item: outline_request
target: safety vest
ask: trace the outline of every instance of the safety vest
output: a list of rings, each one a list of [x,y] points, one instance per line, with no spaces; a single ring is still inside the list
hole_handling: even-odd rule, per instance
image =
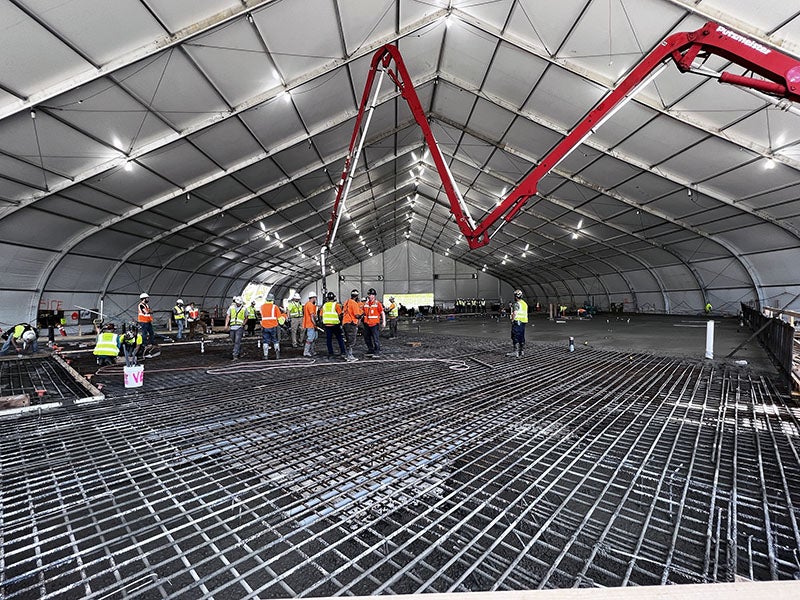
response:
[[[281,313],[280,309],[272,302],[267,302],[262,305],[260,310],[261,314],[261,326],[265,329],[270,329],[278,326]]]
[[[137,334],[135,340],[126,341],[126,337],[122,336],[122,344],[127,347],[131,348],[135,346],[141,346],[143,342],[142,334]]]
[[[179,305],[175,304],[177,305],[173,308],[174,316],[175,320],[183,320],[185,317],[185,310],[183,306]]]
[[[257,311],[256,307],[251,305],[247,307],[247,313],[248,319],[253,319],[254,321],[257,315]]]
[[[343,324],[357,323],[362,313],[362,306],[360,302],[351,298],[345,302],[343,309]]]
[[[199,310],[195,308],[193,308],[188,310],[188,321],[192,322],[197,320],[199,316]]]
[[[236,304],[229,306],[229,312],[230,318],[229,322],[230,326],[240,326],[244,323],[246,316],[246,308],[243,306],[237,309]]]
[[[392,303],[389,307],[388,309],[388,313],[390,318],[397,318],[399,314],[399,310],[396,304]]]
[[[138,314],[137,318],[138,322],[147,323],[152,323],[153,319],[151,310],[148,304],[144,302],[140,302],[138,306]]]
[[[289,316],[292,318],[298,318],[302,316],[303,312],[303,306],[300,302],[296,301],[291,301],[288,305]]]
[[[517,321],[521,323],[528,323],[528,305],[522,298],[516,301],[512,318],[512,320]]]
[[[20,339],[25,331],[27,327],[27,326],[23,324],[15,325],[12,336],[15,339]]]
[[[381,314],[383,311],[383,307],[381,303],[376,301],[375,303],[366,302],[363,307],[364,311],[364,321],[366,325],[371,326],[378,325],[381,321]]]
[[[93,355],[104,356],[117,356],[119,353],[118,338],[117,334],[109,332],[102,332],[97,337],[96,345],[93,351]]]
[[[339,311],[336,310],[338,303],[334,301],[330,301],[323,304],[322,311],[322,319],[324,325],[336,325],[340,323]]]
[[[315,320],[317,311],[316,304],[310,300],[304,305],[303,322],[303,328],[310,329],[315,327]]]

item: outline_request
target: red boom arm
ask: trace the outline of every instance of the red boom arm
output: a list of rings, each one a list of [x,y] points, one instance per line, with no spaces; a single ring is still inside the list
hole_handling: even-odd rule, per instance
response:
[[[325,245],[329,243],[346,179],[354,166],[351,161],[375,74],[379,67],[385,69],[407,102],[415,119],[421,128],[450,203],[451,210],[460,229],[473,249],[487,244],[490,237],[488,229],[502,217],[506,222],[511,221],[527,201],[536,194],[538,182],[640,89],[650,81],[671,58],[682,72],[692,71],[692,64],[698,56],[717,55],[745,68],[761,78],[720,73],[719,82],[748,87],[800,103],[800,62],[795,59],[713,22],[709,22],[696,31],[676,33],[668,37],[633,69],[616,88],[607,94],[574,129],[543,158],[508,196],[476,225],[472,222],[460,197],[434,137],[413,85],[397,48],[391,45],[382,46],[373,57],[332,213]],[[396,66],[397,73],[388,68],[393,60]]]

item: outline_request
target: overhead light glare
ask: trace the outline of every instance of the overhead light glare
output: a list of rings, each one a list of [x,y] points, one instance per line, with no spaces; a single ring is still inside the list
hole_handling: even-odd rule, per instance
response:
[[[776,164],[773,158],[769,158],[765,164],[765,169],[774,169],[776,165]]]

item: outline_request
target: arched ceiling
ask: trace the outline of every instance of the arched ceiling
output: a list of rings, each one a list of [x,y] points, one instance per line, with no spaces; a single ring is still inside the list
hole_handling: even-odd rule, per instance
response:
[[[438,143],[474,218],[483,216],[659,42],[675,31],[692,31],[711,19],[794,57],[800,57],[800,7],[796,3],[741,0],[214,0],[72,0],[0,0],[2,66],[0,70],[0,248],[5,258],[0,271],[6,290],[34,305],[50,291],[67,289],[89,295],[138,293],[199,294],[223,298],[250,281],[300,287],[321,276],[318,261],[372,54],[383,44],[397,43]],[[384,85],[355,174],[346,213],[328,261],[339,270],[408,240],[548,297],[595,286],[657,296],[664,311],[676,310],[670,291],[684,291],[734,307],[739,300],[791,306],[800,292],[800,110],[696,74],[681,74],[672,64],[539,183],[539,194],[484,247],[470,251],[457,228],[419,127],[394,86]],[[718,57],[704,65],[715,71],[730,66]]]

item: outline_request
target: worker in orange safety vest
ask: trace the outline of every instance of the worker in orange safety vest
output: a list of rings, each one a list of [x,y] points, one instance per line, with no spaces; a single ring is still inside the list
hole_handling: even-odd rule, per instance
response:
[[[353,349],[357,337],[358,325],[363,315],[363,305],[359,298],[359,290],[355,289],[351,291],[351,297],[344,303],[343,310],[342,326],[345,336],[345,343],[346,349],[345,360],[350,362],[359,360],[353,354]]]
[[[368,350],[368,356],[376,357],[380,356],[381,347],[380,342],[380,332],[386,325],[386,318],[383,305],[376,299],[377,291],[373,288],[369,288],[367,299],[363,306],[364,337]]]
[[[275,304],[275,298],[273,292],[266,295],[265,301],[260,307],[262,335],[263,358],[268,359],[270,346],[274,346],[276,360],[280,358],[280,331],[279,326],[284,324],[286,320],[286,315],[280,307]]]

